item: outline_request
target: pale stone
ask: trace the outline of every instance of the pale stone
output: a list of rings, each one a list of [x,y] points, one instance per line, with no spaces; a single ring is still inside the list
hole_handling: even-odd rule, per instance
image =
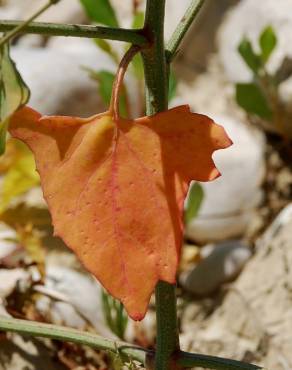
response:
[[[17,283],[17,282],[22,281],[27,281],[29,278],[29,273],[24,270],[25,269],[19,268],[9,270],[5,269],[1,269],[0,272],[0,298],[6,298],[14,290]]]
[[[181,283],[186,290],[198,296],[204,296],[215,292],[222,284],[230,281],[236,277],[242,269],[244,265],[251,256],[251,250],[247,245],[238,240],[234,240],[232,241],[224,242],[213,246],[212,252],[192,269],[181,275]]]
[[[184,332],[181,336],[182,345],[184,349],[205,351],[210,354],[238,359],[243,359],[249,351],[253,363],[261,363],[268,369],[279,370],[292,368],[291,339],[291,330],[292,322],[291,307],[292,271],[290,267],[292,262],[291,236],[292,220],[292,205],[290,204],[282,211],[258,242],[254,257],[247,263],[239,277],[229,290],[222,303],[213,313],[199,324],[195,322],[183,324]],[[191,334],[196,331],[195,339]]]
[[[231,147],[227,149],[216,151],[213,156],[214,161],[222,176],[212,182],[202,183],[204,191],[204,199],[200,210],[198,216],[189,223],[186,228],[186,234],[188,238],[204,243],[209,241],[218,240],[235,237],[243,234],[251,220],[255,208],[259,203],[262,196],[262,192],[260,188],[265,171],[264,153],[265,149],[265,142],[262,133],[254,128],[246,126],[243,122],[232,118],[228,116],[217,116],[211,115],[215,122],[220,123],[226,130],[233,143]]]
[[[99,334],[113,337],[113,335],[106,326],[103,319],[101,301],[101,289],[99,284],[89,275],[78,272],[68,267],[50,264],[47,266],[45,286],[36,287],[36,290],[45,296],[37,302],[37,307],[46,317],[48,314],[54,324],[60,324],[77,328],[84,329],[89,325],[94,327]]]
[[[105,68],[110,69],[114,69],[113,64],[109,58],[103,53],[96,51],[97,52],[79,54],[78,51],[70,53],[62,52],[58,50],[37,48],[28,48],[16,47],[12,49],[12,55],[23,78],[31,90],[31,97],[29,105],[44,114],[58,114],[82,116],[88,116],[101,112],[105,109],[105,105],[102,101],[98,93],[98,86],[96,82],[90,79],[87,72],[81,68],[85,66],[96,70]]]
[[[57,4],[51,6],[48,10],[38,17],[38,21],[58,23],[81,23],[86,20],[86,16],[82,6],[79,1],[66,0],[62,0]],[[8,0],[5,5],[0,7],[0,16],[2,19],[21,20],[25,20],[37,11],[43,6],[47,4],[47,0]]]

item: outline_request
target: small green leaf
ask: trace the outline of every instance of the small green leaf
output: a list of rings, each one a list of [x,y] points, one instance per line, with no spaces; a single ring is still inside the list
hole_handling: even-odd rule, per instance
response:
[[[261,48],[261,54],[262,60],[266,63],[274,50],[277,44],[277,37],[272,26],[269,26],[265,28],[261,34],[259,39],[259,43]]]
[[[257,74],[261,66],[261,60],[259,56],[254,52],[251,42],[246,38],[244,38],[241,42],[238,47],[238,51],[242,57],[245,62],[254,73]]]
[[[105,70],[101,70],[101,71],[96,72],[96,77],[99,83],[99,92],[103,100],[106,105],[109,105],[111,99],[112,91],[112,87],[115,79],[115,75],[114,74],[110,72]]]
[[[177,85],[177,81],[174,73],[171,69],[170,71],[169,78],[169,85],[168,96],[168,100],[171,101],[176,95]]]
[[[114,27],[119,27],[118,21],[114,10],[109,0],[80,0],[89,18],[93,21],[97,23],[103,24],[107,26]]]
[[[135,29],[139,29],[143,27],[144,23],[145,13],[143,12],[137,12],[134,16],[132,24],[132,28]]]
[[[109,55],[116,64],[119,64],[119,58],[118,54],[114,51],[111,45],[108,41],[101,39],[94,39],[95,44],[103,51]]]
[[[198,182],[192,184],[188,194],[187,205],[185,211],[185,223],[187,224],[193,219],[196,217],[200,208],[201,207],[204,196],[204,191],[202,187]]]
[[[5,44],[0,50],[0,122],[0,155],[4,154],[5,148],[6,138],[6,134],[10,116],[18,109],[23,105],[26,104],[29,99],[30,93],[28,88],[22,79],[17,69],[15,64],[12,60],[10,56],[9,49],[9,45]]]
[[[138,79],[141,81],[143,80],[144,72],[143,66],[143,62],[141,54],[136,54],[132,61],[133,71],[137,79]]]
[[[137,79],[142,80],[144,75],[143,63],[142,58],[140,53],[133,58],[132,63],[134,73],[137,78]],[[144,16],[145,16],[144,12],[137,12],[134,17],[133,19],[132,26],[133,29],[138,29],[143,27],[144,21]]]
[[[101,292],[102,310],[105,321],[113,333],[117,335],[120,339],[124,339],[125,333],[128,323],[128,317],[123,305],[104,290],[102,288]]]
[[[89,73],[90,77],[98,82],[98,90],[101,97],[106,106],[110,105],[113,84],[115,79],[115,75],[111,72],[105,70],[95,71],[91,69],[86,67],[87,72]],[[120,102],[120,112],[123,117],[127,117],[127,93],[125,87],[124,87],[121,93]]]
[[[236,85],[236,100],[239,106],[243,108],[247,113],[254,114],[264,119],[268,120],[272,120],[272,112],[264,95],[259,87],[254,83],[240,83]]]

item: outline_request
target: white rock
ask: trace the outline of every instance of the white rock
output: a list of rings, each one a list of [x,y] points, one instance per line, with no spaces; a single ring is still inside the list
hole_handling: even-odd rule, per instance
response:
[[[12,51],[12,55],[23,78],[31,90],[31,96],[30,105],[44,114],[61,114],[83,116],[91,115],[104,110],[104,104],[98,94],[98,90],[97,83],[91,80],[86,71],[82,70],[82,66],[86,66],[97,70],[105,68],[110,70],[114,68],[113,64],[109,58],[104,54],[98,51],[90,53],[66,53],[58,50],[37,48],[30,49],[28,48],[15,47]]]
[[[8,256],[12,253],[17,249],[17,244],[15,240],[16,240],[17,236],[16,232],[13,229],[2,223],[0,223],[0,241],[1,245],[0,250],[0,260],[3,259]]]
[[[218,45],[219,55],[227,75],[232,81],[248,81],[252,78],[249,70],[238,53],[237,48],[243,36],[247,36],[253,43],[255,47],[258,45],[258,38],[263,29],[268,25],[272,25],[275,30],[278,40],[278,45],[268,64],[268,70],[272,72],[279,67],[285,56],[292,56],[292,51],[291,47],[292,41],[292,4],[291,0],[267,0],[263,1],[243,0],[228,13],[219,30],[218,41]]]
[[[18,268],[17,268],[9,270],[5,269],[1,269],[0,272],[0,298],[4,298],[8,296],[14,289],[18,281],[28,281],[30,276],[28,272],[27,273],[24,269]]]
[[[255,254],[247,264],[219,307],[199,327],[195,327],[196,323],[190,324],[194,327],[188,328],[189,338],[185,338],[184,344],[193,351],[200,350],[214,355],[242,359],[248,350],[254,355],[255,362],[263,363],[265,368],[279,370],[292,368],[291,335],[292,318],[291,309],[292,272],[291,268],[292,258],[292,236],[291,232],[292,224],[291,203],[279,215],[258,244]],[[196,331],[195,338],[190,335]],[[213,334],[208,337],[206,333]],[[217,346],[213,345],[217,340]]]
[[[79,1],[65,0],[61,0],[57,5],[51,6],[48,10],[38,17],[38,21],[58,23],[82,23],[86,18],[84,11]],[[8,0],[5,5],[0,7],[0,15],[2,19],[9,19],[13,20],[18,19],[26,19],[33,14],[43,6],[47,3],[47,0]]]
[[[248,259],[250,258],[251,254],[250,248],[238,240],[219,243],[213,247],[213,251],[190,271],[181,276],[181,282],[185,289],[192,293],[200,296],[204,296],[212,293],[218,289],[223,283],[230,281],[236,277],[239,273]]]
[[[222,240],[240,235],[245,231],[250,220],[255,207],[261,199],[261,192],[260,187],[265,170],[264,154],[265,148],[263,134],[254,128],[247,126],[239,120],[226,116],[217,116],[211,115],[215,122],[220,123],[226,130],[233,143],[233,147],[215,152],[213,156],[215,163],[222,175],[221,177],[211,182],[202,184],[204,191],[204,199],[200,210],[198,216],[187,225],[186,230],[186,234],[188,238],[204,243],[215,240]]]
[[[36,303],[39,310],[50,317],[53,323],[58,324],[63,324],[77,328],[84,329],[90,324],[101,334],[109,336],[114,336],[104,324],[100,296],[101,298],[100,286],[90,275],[77,272],[70,268],[56,265],[48,265],[46,277],[45,286],[36,288],[37,291],[46,295],[46,297],[41,299]]]
[[[292,112],[292,77],[290,77],[280,84],[279,88],[279,92],[281,99],[290,109]]]

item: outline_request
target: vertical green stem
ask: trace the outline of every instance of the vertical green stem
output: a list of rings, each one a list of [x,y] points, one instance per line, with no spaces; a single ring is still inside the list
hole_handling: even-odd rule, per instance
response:
[[[166,110],[168,106],[167,91],[168,93],[168,83],[166,63],[164,44],[164,22],[165,0],[148,0],[147,2],[145,22],[145,31],[151,41],[150,48],[144,49],[143,54],[146,87],[147,109],[147,115],[154,114],[158,112]]]
[[[147,109],[147,115],[154,114],[167,109],[168,105],[168,78],[167,67],[164,44],[164,24],[165,0],[147,0],[145,24],[145,32],[152,42],[148,49],[143,50],[143,56],[146,87]],[[157,284],[155,293],[156,297],[157,338],[155,361],[155,370],[169,370],[172,366],[172,357],[179,348],[179,341],[177,323],[175,286],[162,281]]]
[[[155,362],[155,370],[169,370],[173,368],[174,364],[174,356],[179,350],[179,339],[177,321],[176,298],[176,294],[175,285],[173,285],[160,281],[157,286],[155,291],[156,305],[157,335]]]

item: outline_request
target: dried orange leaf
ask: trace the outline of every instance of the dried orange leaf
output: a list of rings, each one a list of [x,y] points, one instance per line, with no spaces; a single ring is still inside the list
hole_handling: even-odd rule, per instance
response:
[[[157,282],[161,280],[174,284],[182,240],[182,215],[183,203],[191,180],[208,181],[216,178],[219,174],[211,157],[214,150],[228,147],[231,143],[223,128],[213,123],[211,119],[205,116],[191,113],[188,106],[180,106],[168,111],[149,117],[132,120],[121,119],[115,122],[108,112],[88,119],[65,117],[43,117],[38,113],[29,108],[24,108],[14,115],[10,129],[11,134],[27,143],[35,154],[37,167],[41,177],[42,187],[52,215],[55,231],[78,256],[85,266],[104,286],[112,295],[122,301],[130,316],[137,321],[144,317],[151,294]]]

